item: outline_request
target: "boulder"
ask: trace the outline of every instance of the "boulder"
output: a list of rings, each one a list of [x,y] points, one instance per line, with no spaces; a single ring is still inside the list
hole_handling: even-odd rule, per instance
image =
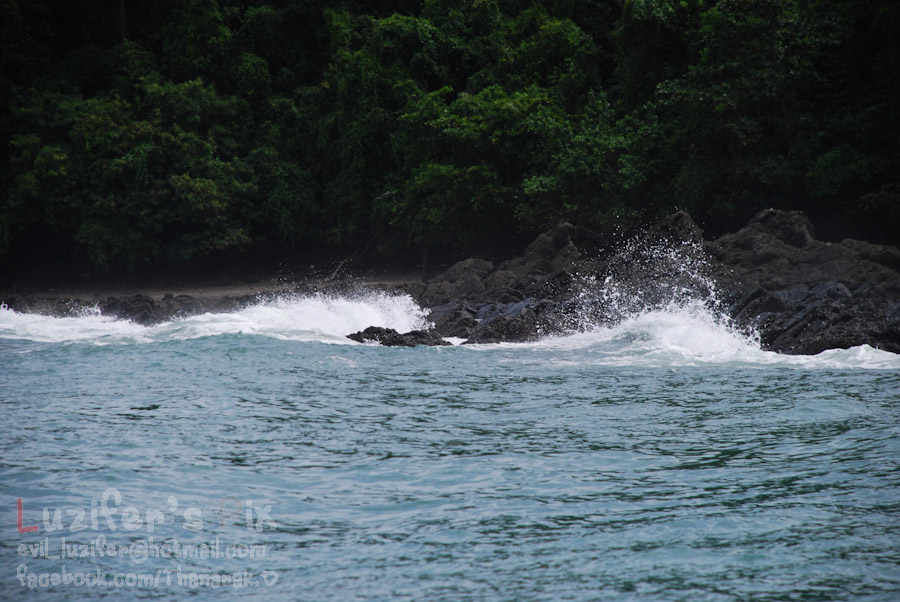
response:
[[[665,217],[648,231],[645,237],[655,243],[662,242],[668,242],[676,245],[698,243],[703,240],[702,230],[686,212],[680,211]]]
[[[156,303],[151,297],[141,294],[137,294],[130,297],[109,297],[98,305],[103,315],[111,316],[144,325],[151,325],[161,321]]]
[[[478,325],[478,321],[475,318],[475,312],[469,305],[451,304],[432,309],[429,318],[435,325],[433,329],[443,337],[449,337],[468,338]]]
[[[756,329],[765,348],[786,353],[817,353],[825,349],[866,344],[892,351],[900,351],[889,316],[891,307],[900,302],[900,251],[892,247],[849,240],[838,243],[816,241],[810,221],[800,212],[769,209],[759,213],[740,231],[722,236],[705,247],[717,262],[717,278],[723,290],[734,300],[729,310],[738,324]]]
[[[539,329],[536,321],[531,316],[498,316],[483,326],[479,326],[470,336],[465,344],[483,343],[516,342],[526,342],[536,340],[539,336]]]
[[[416,330],[405,333],[399,333],[394,329],[371,326],[362,331],[348,335],[347,338],[362,343],[369,343],[376,342],[387,347],[393,346],[414,347],[419,345],[434,346],[445,346],[451,344],[446,341],[434,330]]]

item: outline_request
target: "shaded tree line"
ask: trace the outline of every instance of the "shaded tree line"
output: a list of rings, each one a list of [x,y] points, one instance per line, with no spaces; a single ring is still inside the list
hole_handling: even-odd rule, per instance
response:
[[[76,0],[62,5],[44,0],[0,0],[0,137],[0,259],[25,266],[43,257],[97,268],[132,269],[148,264],[290,249],[359,249],[391,255],[424,248],[470,250],[501,245],[566,218],[591,228],[628,227],[677,208],[689,210],[712,234],[736,227],[763,206],[804,209],[827,237],[855,236],[896,243],[900,229],[899,3],[887,0],[420,0],[381,2],[306,0]]]

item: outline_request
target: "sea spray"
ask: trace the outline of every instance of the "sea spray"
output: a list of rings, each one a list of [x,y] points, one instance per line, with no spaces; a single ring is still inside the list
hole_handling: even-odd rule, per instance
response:
[[[601,327],[609,327],[650,312],[683,311],[700,312],[707,318],[728,328],[734,328],[718,290],[709,260],[700,243],[692,242],[681,243],[644,237],[631,238],[613,255],[593,263],[587,273],[578,273],[571,297],[563,303],[562,318],[557,325],[557,335],[591,331]],[[755,337],[753,332],[741,332],[744,336]]]
[[[847,349],[830,349],[814,356],[781,354],[761,349],[758,332],[735,324],[716,284],[709,258],[699,243],[650,242],[636,237],[624,244],[622,250],[604,262],[591,274],[580,276],[571,298],[566,304],[564,327],[527,347],[558,352],[554,361],[564,364],[615,366],[676,367],[717,364],[722,365],[779,366],[815,369],[900,369],[900,356],[863,345]]]
[[[407,295],[380,291],[361,290],[338,295],[319,293],[308,295],[284,295],[264,298],[236,312],[199,314],[150,326],[144,326],[102,315],[96,308],[83,310],[79,316],[57,317],[20,313],[8,309],[0,311],[0,338],[32,340],[42,342],[76,342],[100,344],[119,343],[140,343],[187,339],[229,334],[259,335],[288,340],[300,340],[339,343],[350,343],[344,335],[372,325],[393,328],[401,332],[428,327],[426,313]]]
[[[591,269],[577,275],[570,296],[559,303],[558,320],[546,323],[541,340],[530,344],[500,344],[505,347],[548,350],[554,362],[593,365],[670,367],[702,364],[773,365],[807,368],[849,368],[900,369],[900,356],[864,346],[843,350],[828,350],[816,356],[788,356],[761,350],[756,334],[734,326],[712,276],[712,266],[700,243],[649,243],[646,238],[627,241],[615,255],[595,261]],[[227,335],[254,336],[291,341],[323,342],[353,345],[345,335],[375,325],[403,332],[430,327],[427,312],[407,294],[346,287],[342,292],[265,296],[235,312],[198,314],[148,327],[104,315],[97,307],[82,308],[76,315],[53,317],[0,308],[0,339],[14,339],[44,343],[131,344],[179,341]],[[481,351],[499,347],[491,344],[461,347]]]
[[[578,361],[589,361],[607,364],[628,364],[681,365],[699,362],[763,361],[767,353],[761,350],[757,332],[734,325],[717,287],[710,260],[699,242],[680,242],[644,236],[627,240],[616,253],[591,264],[588,272],[577,275],[570,297],[560,303],[560,312],[542,324],[543,339],[536,346],[580,351],[581,357]]]

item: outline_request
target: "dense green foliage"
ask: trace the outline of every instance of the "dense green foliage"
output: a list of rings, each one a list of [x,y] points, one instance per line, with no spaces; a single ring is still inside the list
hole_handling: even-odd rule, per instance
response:
[[[2,63],[0,259],[27,263],[43,256],[103,267],[132,267],[159,261],[182,261],[224,252],[323,247],[389,252],[426,247],[461,248],[497,244],[568,218],[589,227],[629,225],[679,207],[690,211],[711,233],[736,226],[764,206],[805,209],[828,236],[852,235],[896,242],[900,226],[900,50],[900,5],[892,0],[414,0],[389,3],[310,0],[73,0],[63,6],[43,0],[0,0]]]

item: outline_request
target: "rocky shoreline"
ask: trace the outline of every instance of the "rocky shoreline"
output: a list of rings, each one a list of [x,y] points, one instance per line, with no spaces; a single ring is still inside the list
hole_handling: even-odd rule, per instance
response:
[[[830,348],[846,348],[864,344],[895,353],[900,352],[900,249],[848,239],[836,244],[816,240],[812,224],[801,212],[769,210],[758,213],[742,230],[710,241],[704,241],[701,230],[685,212],[672,214],[641,236],[616,240],[563,223],[541,235],[519,257],[497,266],[480,259],[463,260],[433,279],[404,287],[424,307],[430,307],[434,330],[440,337],[457,337],[473,343],[534,340],[546,334],[575,331],[600,323],[612,323],[644,310],[701,302],[737,327],[758,334],[762,348],[788,354],[814,354]],[[377,341],[387,345],[429,344],[420,332],[408,340],[383,331],[353,334],[352,339]]]
[[[613,323],[643,310],[702,303],[736,327],[756,332],[764,349],[791,354],[814,354],[830,348],[844,348],[864,344],[900,354],[900,249],[848,239],[838,243],[817,241],[811,223],[802,213],[770,210],[757,214],[742,230],[706,241],[699,228],[685,212],[675,213],[641,235],[628,237],[596,233],[564,223],[537,237],[520,256],[498,265],[475,257],[459,262],[438,276],[426,280],[407,278],[397,282],[362,282],[363,286],[408,292],[422,307],[430,309],[431,330],[403,333],[376,327],[348,335],[352,340],[377,342],[390,346],[443,345],[450,336],[474,343],[531,341],[549,334],[577,331],[599,324]],[[287,285],[261,285],[256,291],[232,290],[201,294],[118,294],[86,297],[56,294],[6,294],[5,303],[14,310],[67,316],[95,306],[101,313],[147,325],[198,313],[232,311],[259,301],[262,296],[283,294],[340,293],[359,288],[360,282],[336,282],[330,278]]]

